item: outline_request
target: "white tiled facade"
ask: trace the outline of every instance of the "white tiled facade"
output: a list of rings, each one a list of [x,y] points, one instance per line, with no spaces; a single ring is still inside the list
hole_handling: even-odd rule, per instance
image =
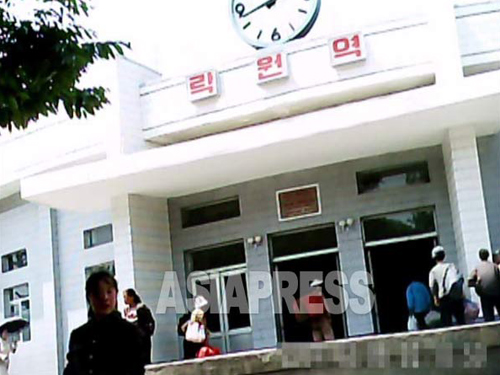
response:
[[[342,2],[323,1],[319,18],[308,36],[280,47],[288,56],[290,78],[258,86],[255,74],[255,60],[267,51],[256,51],[238,38],[228,19],[227,4],[214,7],[216,28],[198,36],[202,48],[186,51],[192,40],[180,32],[172,46],[172,65],[167,77],[124,58],[95,67],[88,79],[108,87],[111,104],[88,120],[68,120],[64,115],[42,120],[27,131],[0,137],[0,256],[26,248],[29,266],[0,274],[0,307],[3,315],[3,289],[29,283],[31,341],[21,343],[11,362],[11,375],[25,375],[35,368],[38,374],[62,374],[70,331],[87,320],[87,305],[84,294],[85,268],[113,261],[120,289],[135,287],[152,310],[156,312],[165,272],[176,271],[184,298],[186,294],[187,252],[233,241],[244,241],[247,270],[272,271],[270,236],[285,231],[338,223],[351,216],[356,224],[348,231],[337,231],[340,268],[348,275],[367,268],[362,220],[369,216],[433,207],[438,240],[465,275],[476,264],[478,248],[500,248],[500,54],[500,1],[427,4],[424,12],[416,0],[386,12],[364,0],[358,2],[364,14],[355,18],[355,11]],[[355,173],[422,161],[428,162],[430,183],[358,195]],[[318,183],[321,193],[322,214],[288,222],[277,219],[276,191]],[[182,228],[181,209],[238,196],[241,216],[192,228]],[[363,31],[367,51],[367,61],[332,68],[327,43],[337,34]],[[253,318],[250,333],[240,345],[261,348],[277,346],[278,336],[273,297],[262,301],[262,312]],[[182,354],[176,331],[177,314],[169,311],[157,315],[157,330],[153,343],[153,361],[175,360]],[[197,102],[189,102],[184,75],[212,69],[219,71],[221,95]],[[358,315],[349,310],[345,317],[349,336],[374,333],[376,329],[372,314]],[[113,242],[85,249],[84,231],[112,223]],[[245,240],[258,234],[264,237],[263,245],[255,249]],[[210,43],[223,54],[205,53]],[[202,6],[202,0],[190,0],[185,3]],[[250,283],[250,294],[258,287]]]

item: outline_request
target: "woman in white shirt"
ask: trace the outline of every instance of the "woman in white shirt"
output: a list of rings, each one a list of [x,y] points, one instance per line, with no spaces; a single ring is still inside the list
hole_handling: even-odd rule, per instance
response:
[[[155,321],[151,310],[144,304],[139,296],[134,289],[128,289],[124,291],[124,301],[127,306],[124,311],[124,316],[127,321],[133,324],[137,327],[140,334],[141,342],[141,347],[144,363],[149,364],[151,363],[151,353],[152,345],[151,340],[155,330]]]

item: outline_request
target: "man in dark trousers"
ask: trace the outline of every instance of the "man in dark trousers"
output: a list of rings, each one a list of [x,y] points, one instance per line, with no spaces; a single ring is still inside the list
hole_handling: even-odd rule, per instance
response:
[[[500,315],[500,270],[496,264],[488,260],[489,256],[488,250],[484,249],[479,249],[479,257],[481,261],[472,271],[469,277],[469,286],[472,283],[475,287],[477,294],[480,296],[484,319],[487,323],[494,320],[494,308]]]
[[[429,273],[429,286],[434,298],[435,305],[440,308],[442,325],[446,327],[452,325],[452,316],[454,316],[458,325],[465,324],[463,286],[463,278],[458,271],[453,263],[445,263],[444,260],[446,255],[443,246],[435,246],[432,251],[432,258],[435,260],[436,264]]]

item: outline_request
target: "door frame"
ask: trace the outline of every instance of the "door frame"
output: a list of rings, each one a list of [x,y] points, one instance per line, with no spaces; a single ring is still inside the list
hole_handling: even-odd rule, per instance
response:
[[[335,259],[338,271],[341,271],[340,256],[339,247],[326,249],[278,257],[271,259],[272,268],[276,275],[274,289],[277,293],[273,293],[275,297],[273,302],[277,305],[279,309],[278,311],[282,311],[282,303],[281,292],[279,286],[280,284],[278,279],[279,277],[279,264],[289,261],[310,258],[323,255],[336,254]],[[285,342],[284,326],[282,313],[277,315],[279,316],[278,323],[278,341]],[[347,315],[344,312],[342,321],[345,337],[348,337]],[[345,302],[342,298],[341,302],[344,306]]]
[[[438,235],[437,231],[433,231],[428,233],[417,235],[406,236],[383,240],[369,242],[364,244],[364,249],[365,255],[369,269],[367,270],[372,277],[373,289],[372,291],[373,295],[373,299],[372,304],[373,308],[372,319],[374,326],[375,333],[381,334],[379,317],[378,306],[375,289],[376,288],[375,281],[373,274],[372,254],[372,250],[378,247],[386,245],[409,242],[416,241],[424,239],[434,239],[434,245],[438,244]]]
[[[229,329],[227,305],[226,292],[224,281],[224,277],[244,274],[247,285],[247,295],[248,293],[248,276],[246,264],[241,264],[210,270],[193,272],[190,276],[192,291],[196,292],[196,281],[206,281],[215,280],[215,287],[217,291],[218,314],[219,316],[220,332],[212,333],[212,337],[221,339],[223,346],[222,350],[226,353],[231,352],[230,341],[230,336],[233,336],[243,334],[251,334],[253,324],[250,312],[249,315],[250,326],[231,330]],[[248,301],[250,296],[246,295]]]

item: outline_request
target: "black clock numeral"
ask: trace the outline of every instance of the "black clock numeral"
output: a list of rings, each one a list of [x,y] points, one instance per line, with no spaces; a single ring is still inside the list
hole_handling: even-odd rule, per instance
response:
[[[237,3],[235,7],[235,11],[239,16],[240,18],[243,17],[243,16],[245,12],[245,8],[244,4],[240,3]]]
[[[272,34],[272,39],[273,41],[277,41],[281,39],[281,36],[278,31],[277,28],[275,28]]]
[[[260,38],[262,34],[262,30],[260,30],[257,36],[257,39],[261,39]]]

